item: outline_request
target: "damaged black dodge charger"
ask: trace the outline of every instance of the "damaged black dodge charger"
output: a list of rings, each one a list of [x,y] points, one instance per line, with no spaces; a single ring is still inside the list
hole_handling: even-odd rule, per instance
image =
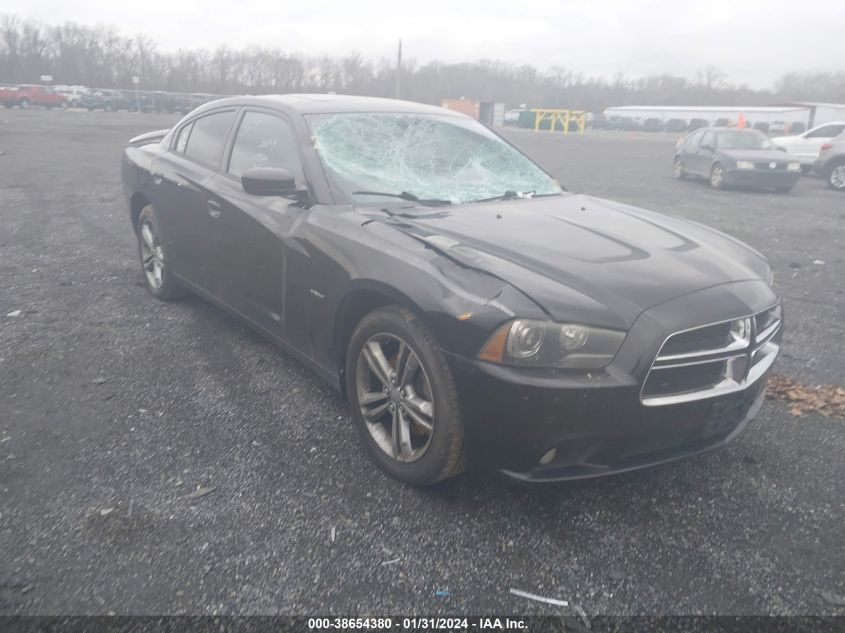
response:
[[[782,327],[781,304],[770,286],[772,270],[761,254],[732,238],[700,225],[610,201],[566,192],[542,169],[480,123],[450,111],[407,102],[323,95],[228,98],[201,106],[171,129],[134,138],[123,157],[123,179],[148,290],[158,299],[172,299],[187,289],[229,310],[290,351],[345,394],[368,454],[391,475],[415,485],[429,484],[457,474],[469,464],[494,468],[522,481],[547,481],[602,475],[655,464],[721,446],[739,434],[763,404],[765,375],[778,353]]]

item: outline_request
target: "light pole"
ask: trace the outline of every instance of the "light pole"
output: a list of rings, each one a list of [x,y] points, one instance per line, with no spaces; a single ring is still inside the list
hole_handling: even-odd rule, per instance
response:
[[[396,82],[395,91],[395,96],[398,100],[400,98],[401,88],[402,59],[402,43],[401,38],[398,43],[397,58]]]
[[[140,103],[140,99],[138,89],[140,78],[137,76],[132,76],[132,82],[135,88],[136,104],[137,112],[141,112]]]

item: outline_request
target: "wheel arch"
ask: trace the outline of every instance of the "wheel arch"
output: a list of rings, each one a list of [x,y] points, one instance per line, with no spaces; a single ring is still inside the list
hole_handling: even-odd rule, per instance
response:
[[[135,192],[130,199],[130,216],[133,228],[137,233],[138,225],[138,220],[142,210],[150,203],[147,197],[142,192]]]
[[[337,371],[342,395],[346,397],[345,375],[346,356],[348,344],[356,327],[365,316],[374,310],[387,305],[398,305],[411,311],[425,323],[424,310],[407,295],[393,286],[374,280],[358,280],[340,301],[335,312],[332,335],[332,355]]]

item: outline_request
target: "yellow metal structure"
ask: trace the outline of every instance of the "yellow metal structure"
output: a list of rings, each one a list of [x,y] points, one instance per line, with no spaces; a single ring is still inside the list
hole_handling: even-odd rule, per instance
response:
[[[532,109],[531,111],[535,113],[535,121],[534,132],[538,131],[543,121],[550,121],[550,131],[556,131],[558,121],[564,134],[568,134],[571,120],[576,123],[580,134],[584,134],[586,126],[585,111],[564,109]]]

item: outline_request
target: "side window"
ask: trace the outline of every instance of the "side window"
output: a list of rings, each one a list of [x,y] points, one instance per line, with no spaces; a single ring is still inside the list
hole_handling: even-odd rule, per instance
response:
[[[693,133],[687,140],[686,145],[688,149],[692,150],[696,149],[705,131],[701,130]]]
[[[177,139],[175,145],[175,150],[177,153],[184,154],[193,124],[192,122],[182,127],[179,131]]]
[[[713,132],[707,131],[703,136],[701,142],[701,146],[708,146],[712,148],[715,147],[715,136]]]
[[[287,122],[279,116],[258,112],[247,111],[241,121],[233,147],[228,169],[229,173],[238,178],[248,169],[258,167],[268,167],[283,168],[289,171],[299,184],[304,180],[302,166],[295,141],[295,137]]]
[[[213,167],[217,167],[222,156],[229,132],[235,117],[235,111],[226,111],[202,116],[194,121],[185,150],[185,156],[200,163]]]
[[[840,134],[845,126],[837,125],[827,125],[817,129],[817,130],[810,132],[805,136],[808,138],[831,138]]]

